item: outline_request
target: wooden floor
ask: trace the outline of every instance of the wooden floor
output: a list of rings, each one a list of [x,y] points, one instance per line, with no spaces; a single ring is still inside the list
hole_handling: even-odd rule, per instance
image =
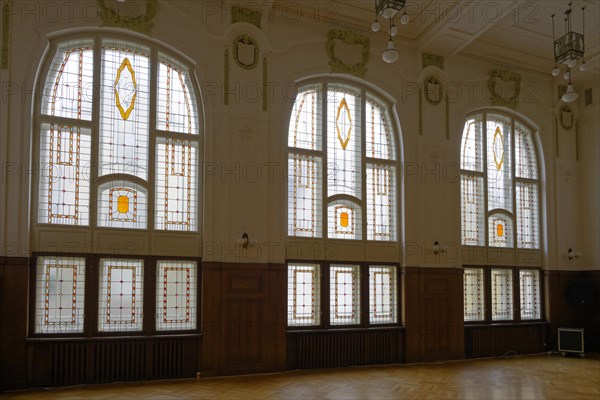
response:
[[[334,370],[296,371],[275,374],[166,381],[145,382],[24,391],[0,394],[0,398],[25,399],[147,399],[167,400],[176,399],[383,399],[558,399],[562,400],[583,399],[600,400],[600,357],[586,357],[586,358],[537,355],[508,358],[378,367],[361,367]]]

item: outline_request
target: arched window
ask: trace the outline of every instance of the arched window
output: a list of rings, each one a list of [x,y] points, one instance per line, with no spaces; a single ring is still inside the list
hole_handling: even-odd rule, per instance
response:
[[[38,187],[37,222],[43,224],[139,229],[150,229],[193,232],[199,230],[198,185],[200,127],[195,92],[191,83],[189,69],[184,62],[161,50],[131,41],[108,38],[89,38],[58,43],[46,76],[39,118],[39,159],[43,169]]]
[[[466,121],[461,142],[461,208],[462,244],[468,246],[483,246],[528,249],[540,249],[539,177],[537,156],[532,131],[526,124],[506,114],[496,111],[490,111],[471,115]]]
[[[290,120],[288,136],[288,236],[293,237],[387,241],[396,241],[398,233],[397,208],[397,160],[396,141],[388,103],[369,90],[345,83],[317,82],[300,86]]]
[[[97,36],[52,42],[51,59],[44,67],[42,98],[34,117],[34,134],[40,173],[33,192],[39,194],[34,201],[33,232],[44,238],[35,244],[36,270],[34,318],[30,334],[78,334],[94,337],[100,332],[133,332],[149,334],[168,331],[192,331],[198,329],[199,258],[189,250],[186,256],[168,247],[180,239],[197,240],[200,223],[199,169],[201,152],[201,125],[191,65],[158,46],[125,39]],[[117,245],[132,238],[154,246],[106,248],[97,244],[100,233],[106,237],[115,236]],[[91,253],[96,256],[72,256],[73,252]],[[63,238],[80,238],[82,243],[69,242]],[[166,242],[158,246],[159,236],[166,237]],[[153,231],[177,231],[158,235]],[[126,249],[137,251],[123,254]]]

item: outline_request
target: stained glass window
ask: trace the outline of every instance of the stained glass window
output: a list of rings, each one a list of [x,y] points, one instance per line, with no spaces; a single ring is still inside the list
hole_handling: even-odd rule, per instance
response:
[[[485,311],[484,268],[465,268],[463,276],[464,284],[464,321],[483,321],[485,317]]]
[[[513,320],[513,275],[511,269],[495,269],[491,269],[491,287],[492,309],[491,317],[493,321],[502,320]]]
[[[330,325],[352,325],[360,323],[360,267],[357,265],[333,264],[330,267]]]
[[[288,326],[311,326],[320,324],[320,266],[316,264],[293,263],[288,265],[288,309],[287,316]]]
[[[135,331],[141,330],[143,325],[143,261],[134,259],[107,259],[100,259],[100,275],[98,325],[98,330],[110,332]]]
[[[156,307],[157,311],[156,328],[158,331],[195,329],[197,321],[196,310],[197,288],[197,264],[193,261],[187,261],[163,260],[157,262],[157,268]]]
[[[38,223],[87,226],[94,221],[101,227],[148,229],[153,220],[155,229],[181,231],[198,231],[199,215],[198,171],[200,151],[200,128],[195,91],[191,81],[189,67],[169,55],[133,41],[112,39],[92,40],[85,39],[59,43],[47,74],[41,107],[39,144],[40,158]],[[149,221],[148,212],[149,205],[155,206],[156,212]],[[97,193],[97,203],[93,204],[89,193]],[[92,186],[90,182],[99,182],[97,187]]]
[[[369,322],[372,324],[380,324],[393,323],[397,322],[397,298],[396,291],[397,285],[396,270],[396,266],[387,266],[373,265],[369,267]]]
[[[522,320],[526,320],[541,319],[541,305],[540,282],[540,275],[539,270],[529,269],[521,269],[519,272],[520,306],[520,316]]]
[[[363,226],[367,227],[366,240],[396,241],[398,221],[396,217],[397,189],[397,167],[395,139],[388,105],[369,91],[348,84],[334,83],[316,83],[301,87],[293,107],[288,130],[288,235],[302,237],[322,237],[324,233],[328,238],[364,240]],[[321,165],[324,159],[328,160],[325,165]],[[326,219],[322,209],[326,208]]]
[[[85,259],[78,257],[44,256],[37,259],[36,276],[36,305],[35,332],[44,334],[61,333],[83,333],[84,321],[85,271]]]
[[[539,231],[539,188],[537,159],[532,130],[513,118],[497,112],[477,114],[469,118],[465,124],[461,146],[461,224],[463,245],[540,249]]]

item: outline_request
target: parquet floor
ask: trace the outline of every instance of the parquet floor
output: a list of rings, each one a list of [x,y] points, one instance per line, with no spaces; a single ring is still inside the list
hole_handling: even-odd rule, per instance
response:
[[[583,399],[600,400],[600,357],[585,358],[537,355],[507,358],[377,367],[359,367],[331,370],[295,371],[273,374],[166,381],[129,383],[26,391],[0,394],[0,398],[24,399],[147,399],[164,400],[187,399],[300,399],[304,400],[321,399],[419,399],[558,399],[562,400]]]

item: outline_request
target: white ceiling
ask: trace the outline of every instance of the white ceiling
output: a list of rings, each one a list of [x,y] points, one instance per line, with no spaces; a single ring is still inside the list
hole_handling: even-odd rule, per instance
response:
[[[460,56],[483,59],[504,66],[549,75],[554,65],[553,56],[552,22],[551,14],[555,14],[556,38],[564,34],[564,13],[570,2],[566,0],[478,0],[474,1],[460,0],[406,0],[406,10],[410,17],[409,25],[402,25],[396,20],[399,35],[395,40],[403,45],[415,46],[417,50],[447,57]],[[376,35],[370,31],[370,26],[375,17],[373,0],[328,0],[324,1],[307,0],[303,1],[277,1],[280,7],[290,6],[296,9],[302,7],[307,16],[315,14],[320,18]],[[574,0],[573,5],[572,30],[582,33],[582,16],[581,7],[585,6],[585,22],[586,58],[589,68],[586,77],[596,79],[600,71],[600,0]],[[382,28],[378,35],[385,36],[389,30],[381,16]]]

